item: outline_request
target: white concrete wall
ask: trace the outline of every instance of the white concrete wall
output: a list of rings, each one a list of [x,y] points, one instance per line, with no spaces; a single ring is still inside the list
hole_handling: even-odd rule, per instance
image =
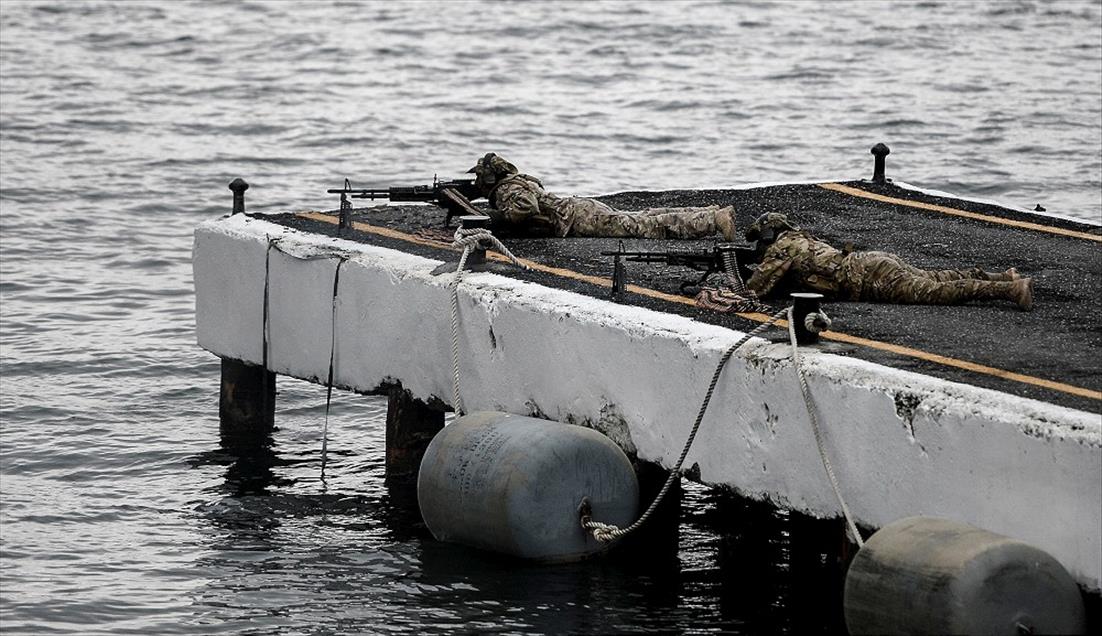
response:
[[[825,433],[826,443],[846,500],[859,522],[877,527],[912,514],[944,516],[1027,541],[1053,554],[1085,587],[1098,591],[1102,566],[1102,420],[1096,415],[806,349],[802,358]],[[488,273],[467,274],[461,287],[462,396],[468,410],[495,409],[593,425],[642,458],[669,466],[675,463],[719,357],[742,333],[677,316],[613,303]],[[239,215],[203,223],[195,232],[194,260],[199,344],[217,355],[260,363],[265,257],[269,238],[280,237],[280,248],[303,258],[342,250],[353,258],[342,267],[338,302],[335,383],[366,392],[393,378],[418,397],[451,401],[449,275],[431,276],[436,261],[388,249],[306,234]],[[821,517],[841,514],[819,459],[787,347],[755,339],[729,361],[686,465],[699,464],[701,479]],[[270,368],[282,374],[310,379],[326,377],[330,349],[331,297],[335,260],[299,260],[272,249],[270,264]]]

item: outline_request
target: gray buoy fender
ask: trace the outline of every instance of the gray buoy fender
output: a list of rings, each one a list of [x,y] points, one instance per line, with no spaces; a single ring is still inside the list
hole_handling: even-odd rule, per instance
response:
[[[851,634],[863,634],[1076,634],[1085,632],[1085,611],[1077,585],[1062,565],[1046,553],[1028,544],[962,523],[931,517],[911,517],[888,524],[868,539],[854,559],[847,574],[844,593],[845,622]]]
[[[604,550],[608,545],[599,542],[580,526],[579,503],[587,497],[595,519],[625,527],[635,520],[638,510],[638,485],[631,463],[616,444],[593,429],[499,412],[476,412],[455,419],[433,438],[422,461],[417,484],[418,502],[424,521],[436,539],[547,562],[577,560]]]

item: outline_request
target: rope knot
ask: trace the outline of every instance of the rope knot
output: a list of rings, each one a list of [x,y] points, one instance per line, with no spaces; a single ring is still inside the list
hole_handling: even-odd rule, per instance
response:
[[[458,227],[453,236],[452,246],[458,248],[468,248],[466,247],[487,249],[492,247],[492,234],[488,229],[482,228],[468,228]]]
[[[582,528],[590,531],[594,539],[602,543],[608,543],[625,534],[626,531],[614,525],[593,521],[588,517],[583,517],[581,524]]]
[[[804,325],[808,332],[817,333],[830,329],[832,322],[825,312],[821,311],[809,313],[805,316]]]
[[[463,250],[464,255],[461,259],[461,269],[468,253],[474,249],[493,249],[508,258],[513,264],[526,270],[531,269],[519,260],[509,249],[486,228],[468,228],[458,227],[454,235],[452,246]]]

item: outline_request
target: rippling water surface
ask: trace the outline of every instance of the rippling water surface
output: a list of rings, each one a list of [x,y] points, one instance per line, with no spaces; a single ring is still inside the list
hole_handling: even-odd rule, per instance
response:
[[[454,177],[487,150],[503,153],[556,191],[585,193],[730,185],[746,182],[868,176],[874,142],[890,144],[889,175],[915,184],[1091,220],[1102,220],[1102,12],[1098,3],[680,3],[21,2],[0,3],[0,627],[6,633],[282,633],[486,631],[802,632],[839,627],[830,566],[814,554],[801,556],[792,535],[800,524],[783,513],[757,513],[761,528],[730,529],[743,504],[696,488],[688,493],[677,556],[551,568],[524,567],[435,544],[418,525],[416,506],[382,486],[384,400],[338,394],[331,419],[329,483],[319,482],[320,424],[325,392],[314,384],[280,381],[277,444],[270,455],[241,459],[219,449],[217,420],[218,360],[195,347],[190,233],[197,222],[228,211],[232,177],[249,180],[249,209],[267,211],[333,205],[322,193],[348,176],[358,185],[426,183],[434,173]]]

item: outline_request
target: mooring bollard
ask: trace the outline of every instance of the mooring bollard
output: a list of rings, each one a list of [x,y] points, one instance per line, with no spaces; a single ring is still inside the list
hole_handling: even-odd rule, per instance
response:
[[[249,187],[248,183],[240,178],[235,178],[228,186],[233,193],[233,205],[232,214],[245,213],[244,193]]]
[[[510,267],[503,264],[489,262],[486,257],[487,248],[480,242],[470,248],[465,262],[464,269],[471,272],[484,271],[493,271],[497,268]],[[459,217],[459,230],[474,230],[488,228],[491,221],[491,217],[484,215],[465,215]],[[431,275],[455,274],[458,266],[458,260],[443,263],[432,271]]]
[[[889,147],[882,143],[879,143],[872,147],[871,152],[875,157],[874,166],[874,173],[872,179],[873,183],[882,184],[886,182],[885,172],[886,156],[891,153]]]
[[[806,319],[809,314],[820,314],[822,294],[817,293],[799,292],[789,294],[793,300],[793,320],[797,343],[801,345],[816,344],[819,339],[819,332],[827,327],[820,321],[816,320],[815,324],[819,327],[816,331],[809,330],[806,324]]]
[[[468,230],[475,229],[482,229],[488,227],[490,220],[490,216],[480,215],[465,215],[459,217],[460,225],[460,229]],[[468,269],[486,263],[486,249],[480,245],[478,247],[471,249],[466,262]]]

